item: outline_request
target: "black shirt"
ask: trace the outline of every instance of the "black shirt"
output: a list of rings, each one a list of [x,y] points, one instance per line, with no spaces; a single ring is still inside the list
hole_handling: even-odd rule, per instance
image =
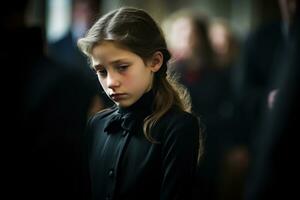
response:
[[[143,131],[143,121],[151,112],[151,106],[154,96],[151,91],[141,97],[134,105],[128,108],[120,108],[116,106],[97,114],[89,121],[88,130],[88,148],[90,172],[92,183],[93,198],[98,200],[111,199],[133,200],[136,199],[150,200],[161,199],[165,200],[184,199],[188,199],[191,194],[191,188],[196,171],[199,142],[199,128],[197,118],[190,114],[175,108],[170,109],[158,122],[151,131],[151,136],[160,143],[152,143],[145,138]]]

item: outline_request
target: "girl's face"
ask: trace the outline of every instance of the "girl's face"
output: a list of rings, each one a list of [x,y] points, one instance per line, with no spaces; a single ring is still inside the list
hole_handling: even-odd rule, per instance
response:
[[[145,64],[141,57],[132,52],[118,46],[115,42],[111,41],[104,41],[95,46],[92,51],[92,61],[93,67],[96,71],[99,81],[106,93],[118,106],[122,107],[126,107],[130,106],[136,102],[142,95],[150,90],[152,86],[154,71],[151,62]]]

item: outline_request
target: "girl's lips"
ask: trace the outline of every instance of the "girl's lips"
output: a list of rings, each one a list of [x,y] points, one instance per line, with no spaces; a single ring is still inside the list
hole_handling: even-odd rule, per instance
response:
[[[126,94],[124,93],[120,93],[116,94],[112,94],[110,95],[111,99],[115,101],[119,101],[125,98],[126,98]]]

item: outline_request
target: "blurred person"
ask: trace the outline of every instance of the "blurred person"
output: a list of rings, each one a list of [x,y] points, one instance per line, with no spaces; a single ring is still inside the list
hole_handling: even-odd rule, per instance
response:
[[[52,199],[58,198],[69,199],[90,199],[89,179],[87,175],[86,160],[83,144],[84,133],[89,109],[93,97],[93,93],[82,74],[75,70],[71,70],[53,61],[46,56],[44,31],[39,27],[28,27],[25,22],[25,12],[29,1],[12,1],[6,2],[5,17],[3,35],[5,39],[1,51],[1,60],[4,65],[2,74],[12,75],[6,84],[2,84],[4,94],[2,100],[4,110],[3,115],[4,119],[3,128],[7,131],[3,135],[5,144],[3,177],[5,184],[5,192],[9,198]]]
[[[299,196],[296,185],[288,183],[295,177],[298,177],[298,168],[297,153],[295,141],[297,141],[296,135],[299,133],[299,121],[296,116],[299,111],[299,82],[300,78],[299,73],[299,41],[297,45],[297,50],[292,48],[289,50],[292,51],[286,58],[286,63],[284,67],[288,67],[284,80],[281,87],[279,87],[272,109],[263,114],[262,122],[258,130],[259,134],[255,139],[255,146],[252,155],[252,160],[245,189],[245,199],[250,200],[255,199],[257,200],[269,198],[293,198]]]
[[[235,83],[237,87],[235,91],[235,97],[237,98],[239,114],[238,115],[239,122],[237,128],[241,134],[240,133],[237,137],[238,142],[243,146],[245,151],[244,154],[249,157],[249,167],[252,166],[251,160],[257,155],[256,144],[258,139],[262,133],[261,128],[262,124],[265,119],[266,112],[273,107],[274,101],[274,97],[278,96],[278,87],[279,83],[284,77],[286,66],[282,64],[282,59],[286,53],[288,47],[291,43],[290,36],[295,28],[291,28],[295,26],[294,19],[296,8],[296,1],[290,0],[279,0],[278,3],[281,13],[281,20],[275,20],[267,24],[263,24],[249,34],[245,41],[240,59],[240,63],[236,66]]]
[[[243,187],[238,187],[238,193],[236,188],[231,188],[227,195],[227,199],[234,199],[231,197],[239,193],[238,199],[243,198],[240,196],[245,194],[245,179],[247,183],[249,170],[252,171],[256,161],[259,151],[264,151],[260,146],[258,150],[257,144],[265,134],[262,128],[266,122],[266,114],[270,108],[274,107],[275,102],[278,95],[278,87],[280,81],[284,76],[286,69],[286,65],[282,64],[282,59],[286,53],[289,44],[292,21],[291,16],[287,17],[284,10],[281,11],[281,19],[275,19],[268,23],[261,25],[254,30],[250,32],[243,44],[242,51],[240,55],[239,62],[234,69],[236,74],[232,77],[236,80],[234,93],[237,103],[237,119],[238,119],[236,127],[238,133],[236,136],[237,143],[242,147],[233,152],[233,154],[238,154],[239,162],[245,167],[243,172],[236,171],[245,177],[244,182],[239,184]],[[284,2],[289,2],[290,6],[284,7],[290,10],[295,10],[293,1],[279,0],[277,3],[281,9]],[[230,165],[232,157],[228,157],[225,161],[225,165]],[[225,178],[231,180],[233,176]]]
[[[196,13],[189,10],[179,10],[174,13],[167,19],[166,18],[166,23],[169,23],[166,37],[168,42],[169,47],[172,55],[172,62],[175,62],[170,67],[175,67],[179,68],[173,70],[181,70],[181,67],[188,71],[192,71],[197,72],[208,67],[213,65],[213,53],[211,45],[208,36],[208,18],[203,14]],[[182,81],[189,82],[189,78],[182,75]],[[182,67],[181,62],[184,63],[184,67]],[[191,77],[191,82],[193,82]],[[192,76],[192,72],[190,75]]]
[[[240,129],[243,133],[240,138],[241,142],[249,146],[253,137],[256,137],[256,129],[260,122],[263,113],[268,105],[268,99],[272,102],[271,97],[269,97],[270,92],[276,89],[276,83],[277,75],[280,75],[284,67],[276,63],[280,62],[281,54],[283,54],[286,48],[285,47],[289,39],[288,35],[289,35],[292,19],[288,13],[295,9],[293,1],[278,0],[278,4],[281,12],[281,19],[275,19],[268,23],[261,25],[251,32],[249,34],[244,42],[241,55],[235,71],[235,88],[234,93],[239,103],[240,117]],[[290,2],[288,5],[283,2]]]
[[[191,114],[188,93],[169,77],[167,73],[167,63],[170,57],[164,37],[158,25],[148,13],[138,8],[122,7],[108,13],[100,18],[91,28],[85,37],[79,40],[78,44],[82,51],[89,57],[100,82],[108,96],[113,100],[116,105],[97,114],[90,119],[87,131],[88,137],[88,150],[94,200],[117,199],[145,200],[162,199],[166,200],[181,199],[190,199],[193,195],[192,190],[199,154],[200,143],[199,126],[197,117]]]
[[[199,195],[203,196],[208,199],[215,199],[219,196],[218,189],[221,176],[220,175],[222,167],[222,159],[234,143],[234,103],[231,96],[230,74],[227,68],[221,68],[217,66],[215,56],[209,36],[209,25],[210,21],[208,17],[200,13],[196,13],[189,10],[179,10],[166,19],[165,25],[166,29],[166,35],[169,47],[173,57],[170,64],[169,70],[179,77],[180,83],[187,87],[191,95],[192,103],[192,111],[201,118],[201,124],[205,134],[204,147],[204,153],[203,158],[200,164],[199,173]]]
[[[245,188],[244,199],[249,200],[255,199],[278,198],[286,199],[295,198],[299,195],[297,191],[297,184],[290,184],[292,178],[298,177],[298,166],[296,145],[297,137],[297,133],[299,133],[299,121],[297,116],[299,112],[300,71],[299,72],[300,54],[300,16],[299,1],[295,0],[278,0],[286,26],[287,33],[279,60],[276,64],[280,70],[274,78],[275,89],[268,94],[273,97],[272,106],[267,107],[262,116],[262,120],[257,129],[258,135],[254,138],[253,147],[252,162]]]
[[[211,41],[212,47],[215,54],[216,65],[221,68],[225,68],[232,67],[234,66],[239,54],[239,42],[237,37],[233,32],[233,31],[228,23],[225,19],[218,18],[213,20],[212,20],[209,26],[209,37]]]
[[[226,74],[230,100],[235,110],[232,116],[232,123],[238,122],[237,113],[236,109],[238,104],[234,96],[234,73],[240,51],[240,41],[234,33],[226,19],[220,18],[213,18],[209,26],[209,36],[215,56],[216,67],[221,70]],[[235,129],[239,126],[234,125],[235,128],[231,128],[232,133],[231,137],[232,139],[230,148],[226,149],[221,158],[220,171],[218,189],[219,194],[218,199],[231,199],[229,200],[237,199],[241,199],[246,175],[249,164],[249,157],[247,149],[244,145],[240,143],[239,136],[240,132]]]
[[[272,96],[268,97],[271,90],[275,89],[275,77],[279,72],[281,66],[276,63],[278,63],[284,48],[283,44],[286,38],[283,23],[279,20],[275,20],[266,24],[263,24],[249,33],[241,45],[241,51],[236,65],[233,69],[233,93],[236,104],[236,120],[237,118],[236,129],[237,132],[236,137],[237,148],[233,150],[232,154],[236,154],[240,155],[234,163],[240,163],[244,171],[234,170],[244,176],[244,180],[234,179],[235,173],[230,177],[224,177],[225,180],[232,181],[236,180],[240,186],[238,189],[227,184],[228,190],[225,199],[233,199],[232,197],[239,199],[243,198],[245,186],[245,181],[247,180],[248,172],[252,167],[253,155],[256,151],[255,147],[257,142],[255,138],[259,137],[260,132],[258,130],[259,125],[263,117],[263,114],[267,108],[268,98],[271,103]],[[225,166],[231,165],[232,161],[231,157],[227,157],[224,161]]]
[[[87,79],[91,79],[90,80],[91,89],[93,87],[95,91],[94,103],[90,110],[91,115],[113,104],[108,98],[107,98],[97,80],[97,76],[90,76],[94,74],[91,68],[88,67],[89,65],[88,61],[84,55],[80,52],[77,46],[77,42],[78,38],[83,37],[85,33],[92,24],[96,18],[99,12],[100,4],[98,0],[72,0],[71,25],[69,32],[59,40],[52,43],[48,44],[48,53],[50,57],[59,63],[61,63],[77,70],[81,70],[83,74],[85,74]]]
[[[96,0],[71,0],[71,26],[69,32],[59,40],[49,44],[49,55],[55,60],[73,67],[75,66],[79,68],[85,69],[88,64],[86,59],[83,54],[79,51],[76,44],[79,37],[83,37],[85,33],[90,27],[94,21],[99,11],[99,5]]]

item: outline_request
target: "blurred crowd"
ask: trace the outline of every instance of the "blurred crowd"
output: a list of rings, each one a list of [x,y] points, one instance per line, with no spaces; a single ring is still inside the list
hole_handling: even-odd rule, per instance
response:
[[[291,182],[297,174],[296,165],[296,136],[299,131],[298,119],[296,115],[299,111],[299,35],[299,0],[278,0],[273,3],[278,3],[281,13],[281,19],[260,26],[248,33],[245,39],[240,39],[225,18],[213,18],[202,13],[186,9],[176,11],[163,20],[162,25],[172,57],[169,66],[169,73],[177,77],[180,83],[187,87],[191,95],[193,113],[200,117],[202,134],[204,139],[204,153],[198,169],[198,180],[195,186],[195,199],[232,200],[238,199],[255,200],[277,197],[287,199],[298,196],[296,184]],[[79,52],[76,45],[77,39],[82,36],[99,14],[100,5],[93,1],[74,0],[72,11],[72,24],[70,30],[63,38],[53,43],[48,43],[45,37],[45,30],[40,27],[28,27],[25,22],[26,1],[17,4],[11,3],[4,15],[3,22],[5,40],[1,55],[4,66],[3,74],[13,75],[7,84],[1,84],[4,88],[3,105],[9,109],[5,111],[5,126],[9,132],[6,136],[10,142],[8,160],[4,163],[8,170],[12,170],[6,181],[8,186],[14,185],[17,180],[23,194],[31,194],[32,190],[39,191],[32,198],[51,199],[50,193],[61,192],[70,199],[70,194],[75,199],[87,199],[88,184],[85,180],[84,167],[81,163],[84,159],[81,141],[88,116],[112,105],[104,94],[96,76],[90,68],[86,57]],[[38,187],[45,183],[48,187]]]

